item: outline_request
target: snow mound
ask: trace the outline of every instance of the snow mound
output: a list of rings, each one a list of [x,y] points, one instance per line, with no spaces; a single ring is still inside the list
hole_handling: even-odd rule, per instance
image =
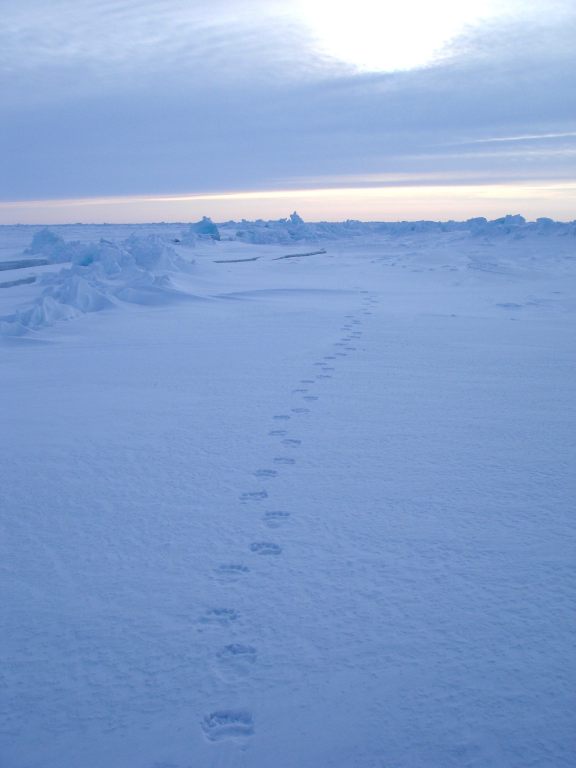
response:
[[[61,236],[56,234],[46,227],[36,233],[33,238],[31,245],[23,251],[25,255],[31,255],[43,258],[52,263],[56,263],[72,261],[84,247],[80,242],[65,242]]]
[[[203,239],[210,239],[218,241],[221,239],[219,229],[209,217],[203,217],[201,220],[190,225],[188,232],[184,236],[186,240],[190,237],[194,240],[199,237]]]
[[[533,236],[576,236],[576,222],[559,222],[542,217],[533,222],[529,222],[520,214],[508,215],[491,221],[483,217],[477,217],[464,221],[434,221],[430,220],[385,222],[381,221],[371,222],[355,221],[306,223],[297,213],[293,213],[289,218],[269,221],[261,220],[254,221],[226,222],[221,228],[226,238],[253,244],[276,244],[285,245],[300,241],[315,243],[322,241],[384,235],[389,236],[422,235],[460,232],[463,236],[518,239]]]
[[[63,238],[57,235],[50,230],[46,228],[36,233],[33,238],[31,245],[24,252],[25,254],[36,255],[43,255],[59,248],[64,242]]]
[[[171,275],[175,273],[190,272],[193,262],[185,260],[156,236],[140,238],[134,236],[120,244],[102,240],[98,244],[66,243],[46,229],[35,236],[31,248],[40,249],[31,252],[51,253],[55,262],[64,260],[63,256],[70,257],[71,265],[41,279],[43,290],[32,305],[0,319],[0,335],[20,335],[52,325],[61,320],[69,320],[84,314],[114,307],[121,302],[141,304],[162,304],[188,297],[174,287]]]
[[[316,225],[307,225],[295,211],[289,218],[271,221],[258,220],[252,223],[244,220],[237,226],[233,239],[253,244],[287,244],[300,241],[317,241]]]

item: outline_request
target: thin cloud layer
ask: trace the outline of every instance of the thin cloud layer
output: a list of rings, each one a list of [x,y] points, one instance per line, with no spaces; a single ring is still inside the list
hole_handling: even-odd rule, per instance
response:
[[[426,177],[430,183],[493,182],[535,179],[573,179],[576,165],[575,11],[559,0],[527,18],[512,17],[482,26],[461,37],[433,66],[397,73],[360,73],[315,51],[309,32],[281,10],[282,4],[218,0],[207,15],[203,2],[105,2],[97,4],[59,0],[53,4],[7,1],[3,10],[7,21],[0,35],[0,59],[3,76],[1,175],[0,197],[4,200],[213,192],[300,187],[303,183],[344,184],[346,176],[371,186],[378,175]]]

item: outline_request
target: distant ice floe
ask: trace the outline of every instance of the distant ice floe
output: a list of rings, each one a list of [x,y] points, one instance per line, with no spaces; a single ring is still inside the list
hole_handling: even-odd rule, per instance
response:
[[[65,263],[70,265],[40,279],[41,293],[32,304],[0,319],[0,335],[21,335],[88,313],[110,308],[122,302],[141,304],[163,304],[191,297],[175,288],[174,275],[191,271],[193,260],[182,258],[172,247],[173,242],[192,247],[200,242],[217,245],[220,240],[275,245],[314,244],[342,239],[407,236],[433,237],[445,233],[461,233],[464,238],[481,238],[485,242],[548,237],[576,237],[576,222],[557,222],[547,217],[529,223],[520,215],[509,215],[490,221],[481,216],[463,222],[451,221],[429,221],[365,222],[357,221],[306,223],[295,211],[287,218],[269,221],[231,221],[216,225],[208,216],[190,225],[180,236],[169,241],[158,235],[134,236],[120,242],[101,239],[98,243],[68,242],[48,228],[38,231],[23,255],[43,264]],[[470,268],[495,271],[497,266],[473,259]],[[314,247],[312,253],[322,253],[322,248]],[[240,261],[256,261],[258,257],[254,256]],[[305,255],[289,253],[289,257]]]
[[[190,225],[189,229],[185,236],[187,238],[193,237],[195,239],[202,238],[206,238],[218,241],[221,239],[219,229],[209,217],[204,217],[199,221]]]
[[[532,235],[569,235],[576,236],[576,222],[557,222],[548,218],[540,218],[533,222],[528,222],[520,215],[508,215],[494,220],[478,217],[463,221],[430,221],[366,222],[354,220],[335,222],[306,223],[295,211],[289,218],[271,221],[258,220],[254,221],[228,222],[220,228],[223,239],[231,239],[253,244],[287,244],[303,241],[316,243],[321,241],[381,234],[401,236],[412,233],[418,234],[452,232],[460,232],[474,236],[486,236],[523,238]]]
[[[0,320],[0,334],[16,336],[52,325],[61,320],[69,320],[80,315],[113,307],[119,302],[143,304],[157,304],[169,302],[183,296],[173,287],[170,274],[188,272],[193,268],[191,260],[185,260],[157,236],[143,238],[133,237],[120,243],[103,240],[97,243],[66,242],[46,228],[36,234],[30,247],[24,253],[41,257],[52,263],[70,262],[71,266],[41,278],[42,292],[30,306]]]
[[[235,230],[232,235],[232,239],[254,244],[287,244],[299,241],[313,241],[317,239],[320,233],[316,224],[306,224],[295,211],[289,218],[272,221],[259,220],[252,222],[244,220],[238,224],[232,221],[230,229]]]

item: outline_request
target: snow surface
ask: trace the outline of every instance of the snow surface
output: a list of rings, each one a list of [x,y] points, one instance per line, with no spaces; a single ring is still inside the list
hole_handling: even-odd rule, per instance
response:
[[[295,215],[281,222],[229,222],[217,228],[182,225],[90,226],[0,228],[0,264],[37,259],[37,264],[0,270],[2,613],[0,764],[3,768],[557,768],[576,765],[574,643],[574,337],[576,226],[511,217],[495,222],[307,224]]]

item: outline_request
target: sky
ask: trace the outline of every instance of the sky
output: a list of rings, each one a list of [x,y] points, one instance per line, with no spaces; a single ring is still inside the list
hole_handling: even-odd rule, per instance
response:
[[[186,221],[207,214],[216,220],[283,217],[295,209],[307,220],[461,219],[479,215],[493,217],[511,213],[571,220],[576,216],[576,4],[571,0],[356,0],[347,3],[336,0],[161,0],[0,0],[0,223]]]

